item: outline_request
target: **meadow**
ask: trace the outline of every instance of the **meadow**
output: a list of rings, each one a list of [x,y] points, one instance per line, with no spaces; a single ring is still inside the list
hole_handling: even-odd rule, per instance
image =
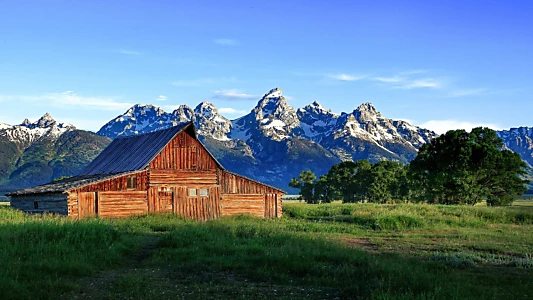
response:
[[[0,289],[5,299],[76,298],[210,299],[234,298],[339,299],[356,298],[369,299],[531,299],[533,294],[533,209],[526,198],[515,206],[503,207],[436,206],[413,204],[384,205],[372,204],[329,204],[311,205],[290,201],[284,202],[284,217],[276,220],[259,219],[248,216],[227,217],[203,223],[180,219],[170,215],[152,215],[113,220],[93,219],[78,221],[51,215],[26,215],[7,206],[0,206]]]

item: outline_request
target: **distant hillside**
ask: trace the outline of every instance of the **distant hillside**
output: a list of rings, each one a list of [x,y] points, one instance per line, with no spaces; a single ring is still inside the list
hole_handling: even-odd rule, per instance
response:
[[[50,115],[46,114],[33,124],[26,120],[21,125],[7,126],[0,130],[0,192],[6,192],[18,189],[50,182],[52,179],[63,176],[72,176],[77,174],[109,144],[111,139],[97,135],[87,131],[77,130],[74,126],[56,122]]]

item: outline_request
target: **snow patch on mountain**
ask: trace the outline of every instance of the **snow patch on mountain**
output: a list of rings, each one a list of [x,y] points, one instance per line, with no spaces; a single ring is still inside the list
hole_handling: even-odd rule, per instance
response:
[[[232,122],[219,114],[218,110],[211,102],[203,101],[195,108],[194,113],[196,117],[195,125],[200,135],[209,136],[221,141],[227,141],[231,140],[228,136],[231,130]]]
[[[17,143],[24,149],[28,147],[42,137],[47,136],[56,139],[64,133],[70,130],[76,129],[73,125],[65,123],[60,123],[53,119],[51,115],[46,112],[41,118],[34,122],[30,122],[27,118],[20,124],[2,128],[0,131],[0,136],[6,137],[9,141]]]

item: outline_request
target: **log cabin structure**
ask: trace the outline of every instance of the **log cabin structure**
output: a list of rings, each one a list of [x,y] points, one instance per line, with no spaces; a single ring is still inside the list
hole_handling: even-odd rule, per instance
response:
[[[27,212],[38,213],[48,212],[62,214],[76,219],[93,216],[104,217],[123,217],[161,212],[172,213],[181,217],[202,220],[208,220],[228,215],[248,213],[258,217],[271,218],[282,217],[282,190],[226,170],[212,155],[199,140],[194,126],[191,122],[166,129],[145,134],[127,137],[118,137],[77,176],[56,182],[14,192],[10,194],[12,206]]]

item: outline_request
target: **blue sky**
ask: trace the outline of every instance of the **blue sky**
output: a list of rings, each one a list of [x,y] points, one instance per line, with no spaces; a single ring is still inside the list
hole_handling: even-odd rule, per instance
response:
[[[233,119],[250,111],[262,95],[272,88],[280,87],[296,109],[316,100],[337,113],[351,111],[363,102],[372,102],[385,117],[410,120],[413,124],[438,131],[484,125],[499,129],[521,126],[532,126],[533,96],[533,1],[151,1],[20,1],[1,0],[0,8],[0,122],[18,125],[25,117],[33,121],[47,111],[59,121],[71,123],[82,129],[96,130],[109,120],[136,103],[157,105],[169,111],[181,103],[193,107],[205,100],[214,103],[227,118]]]

